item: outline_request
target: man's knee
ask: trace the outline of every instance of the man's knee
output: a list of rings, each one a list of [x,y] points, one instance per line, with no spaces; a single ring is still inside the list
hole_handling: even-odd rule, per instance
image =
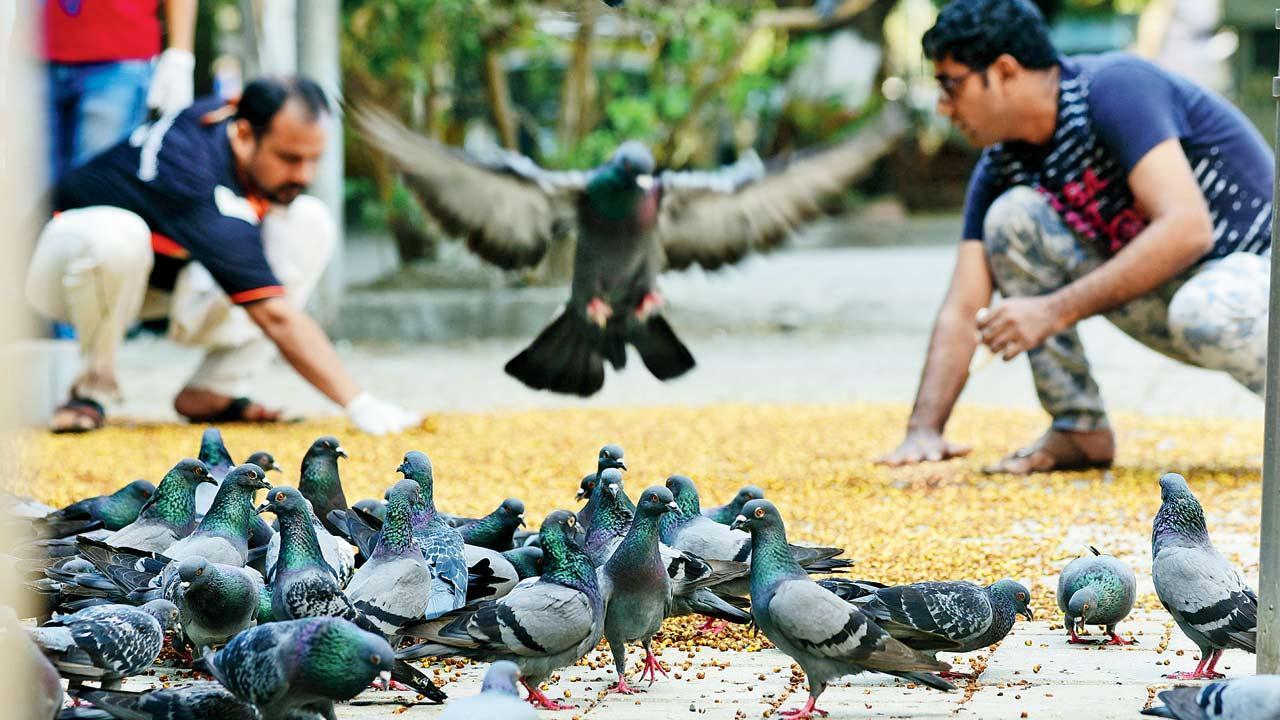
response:
[[[1044,196],[1029,186],[1016,186],[1007,190],[993,201],[986,212],[983,225],[984,240],[990,254],[1002,253],[1019,244],[1025,244],[1028,239],[1040,236],[1043,232],[1043,226],[1049,214],[1053,212]]]
[[[1203,363],[1222,353],[1236,354],[1265,351],[1265,338],[1267,330],[1267,297],[1264,289],[1252,289],[1247,286],[1217,287],[1199,278],[1193,278],[1175,293],[1169,304],[1167,319],[1170,335],[1176,347],[1186,355]]]

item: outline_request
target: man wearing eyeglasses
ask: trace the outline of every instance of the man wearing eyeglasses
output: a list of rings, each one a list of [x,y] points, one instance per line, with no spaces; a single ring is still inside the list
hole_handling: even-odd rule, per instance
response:
[[[945,7],[922,41],[942,90],[937,108],[983,154],[971,176],[964,216],[964,233],[950,287],[936,320],[921,381],[904,442],[880,461],[893,465],[948,459],[971,451],[944,438],[944,426],[967,379],[970,362],[979,342],[1007,361],[1027,353],[1041,404],[1053,419],[1043,436],[986,470],[1019,474],[1110,466],[1115,452],[1114,437],[1075,324],[1100,314],[1139,342],[1181,362],[1226,373],[1261,395],[1265,377],[1273,155],[1261,136],[1242,114],[1218,96],[1134,56],[1119,53],[1066,58],[1052,46],[1042,14],[1026,0],[958,0]],[[1004,299],[992,305],[995,289]]]

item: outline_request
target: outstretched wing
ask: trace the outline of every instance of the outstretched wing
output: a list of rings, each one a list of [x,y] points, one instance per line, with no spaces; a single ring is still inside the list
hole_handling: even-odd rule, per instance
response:
[[[695,263],[709,269],[740,260],[750,252],[770,249],[800,224],[821,214],[823,201],[844,190],[854,180],[868,172],[879,158],[889,151],[907,127],[905,115],[897,106],[889,106],[866,128],[852,138],[766,174],[720,173],[664,173],[661,177],[663,194],[657,233],[667,257],[668,267],[679,269]]]
[[[524,155],[501,150],[483,159],[437,143],[410,130],[387,112],[376,108],[353,108],[350,114],[363,136],[406,174],[406,182],[447,232],[464,238],[468,248],[484,259],[507,270],[533,265],[540,260],[551,240],[563,230],[563,219],[573,212],[573,197],[585,186],[586,173],[545,171]]]

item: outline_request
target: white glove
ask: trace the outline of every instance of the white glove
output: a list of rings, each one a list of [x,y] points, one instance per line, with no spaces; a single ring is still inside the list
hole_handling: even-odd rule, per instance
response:
[[[146,101],[148,107],[159,110],[163,114],[169,114],[184,109],[192,103],[194,88],[193,74],[195,63],[194,55],[189,51],[173,48],[164,51],[155,62],[152,78]]]
[[[359,430],[374,435],[381,435],[394,432],[400,432],[421,422],[421,416],[404,410],[397,406],[382,400],[367,392],[362,392],[347,404],[344,409],[349,419]]]

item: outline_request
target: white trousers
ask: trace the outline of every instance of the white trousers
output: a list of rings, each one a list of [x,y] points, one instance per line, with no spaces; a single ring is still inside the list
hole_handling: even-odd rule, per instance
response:
[[[77,394],[103,402],[119,397],[115,362],[127,330],[140,319],[169,317],[169,338],[178,343],[206,348],[206,355],[186,386],[236,397],[247,395],[250,379],[269,362],[277,350],[241,307],[233,304],[204,267],[193,261],[180,271],[172,294],[150,288],[148,282],[154,261],[150,229],[138,214],[108,205],[62,212],[47,223],[38,240],[27,275],[26,296],[36,310],[51,319],[69,323],[75,329],[82,356],[82,370],[73,388]],[[262,221],[262,237],[266,259],[284,287],[286,300],[302,309],[332,256],[337,230],[328,209],[315,197],[301,196],[288,206],[274,206]]]

